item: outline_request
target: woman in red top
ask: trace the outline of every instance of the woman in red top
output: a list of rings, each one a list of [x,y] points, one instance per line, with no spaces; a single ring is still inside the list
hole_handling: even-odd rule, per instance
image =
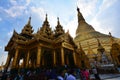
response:
[[[90,74],[88,70],[84,69],[81,71],[83,80],[90,80]]]

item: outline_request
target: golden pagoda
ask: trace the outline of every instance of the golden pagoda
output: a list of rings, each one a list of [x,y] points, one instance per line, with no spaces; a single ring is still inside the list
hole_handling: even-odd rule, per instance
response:
[[[112,45],[112,41],[110,37],[110,35],[107,35],[99,32],[95,30],[92,26],[87,23],[82,15],[82,13],[81,13],[79,8],[77,8],[78,23],[78,26],[76,32],[76,37],[75,35],[74,42],[75,42],[77,46],[79,46],[79,42],[80,42],[82,47],[85,52],[86,55],[88,55],[89,60],[93,60],[94,56],[94,55],[98,53],[97,48],[98,50],[98,44],[97,46],[98,42],[97,39],[99,39],[100,43],[101,43],[105,50],[105,52],[108,58],[112,61],[111,55],[110,52]],[[120,39],[118,38],[113,37],[116,41],[118,44],[120,41]],[[87,44],[89,41],[89,45]]]

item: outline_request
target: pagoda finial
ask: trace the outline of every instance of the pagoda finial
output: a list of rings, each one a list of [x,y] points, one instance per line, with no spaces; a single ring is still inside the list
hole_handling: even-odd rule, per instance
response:
[[[30,15],[28,22],[29,26],[31,23],[31,17]]]
[[[57,21],[58,19],[57,24],[60,25],[59,18],[58,16],[57,19]]]
[[[45,21],[47,21],[47,12],[46,15]]]

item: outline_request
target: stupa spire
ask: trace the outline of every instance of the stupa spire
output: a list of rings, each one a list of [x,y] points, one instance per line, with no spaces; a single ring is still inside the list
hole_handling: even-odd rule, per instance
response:
[[[78,23],[81,21],[85,21],[84,17],[82,15],[82,13],[81,13],[79,8],[77,6],[78,18]]]

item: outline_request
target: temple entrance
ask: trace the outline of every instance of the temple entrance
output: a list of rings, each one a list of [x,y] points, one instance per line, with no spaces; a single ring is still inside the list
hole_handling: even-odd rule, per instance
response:
[[[44,57],[43,62],[44,60],[44,66],[49,68],[53,67],[53,57],[52,50],[45,50],[43,54],[43,59]]]
[[[65,56],[64,54],[65,58],[64,56],[65,60],[65,64],[69,66],[74,67],[75,66],[73,56],[73,51],[66,49],[65,50]]]

